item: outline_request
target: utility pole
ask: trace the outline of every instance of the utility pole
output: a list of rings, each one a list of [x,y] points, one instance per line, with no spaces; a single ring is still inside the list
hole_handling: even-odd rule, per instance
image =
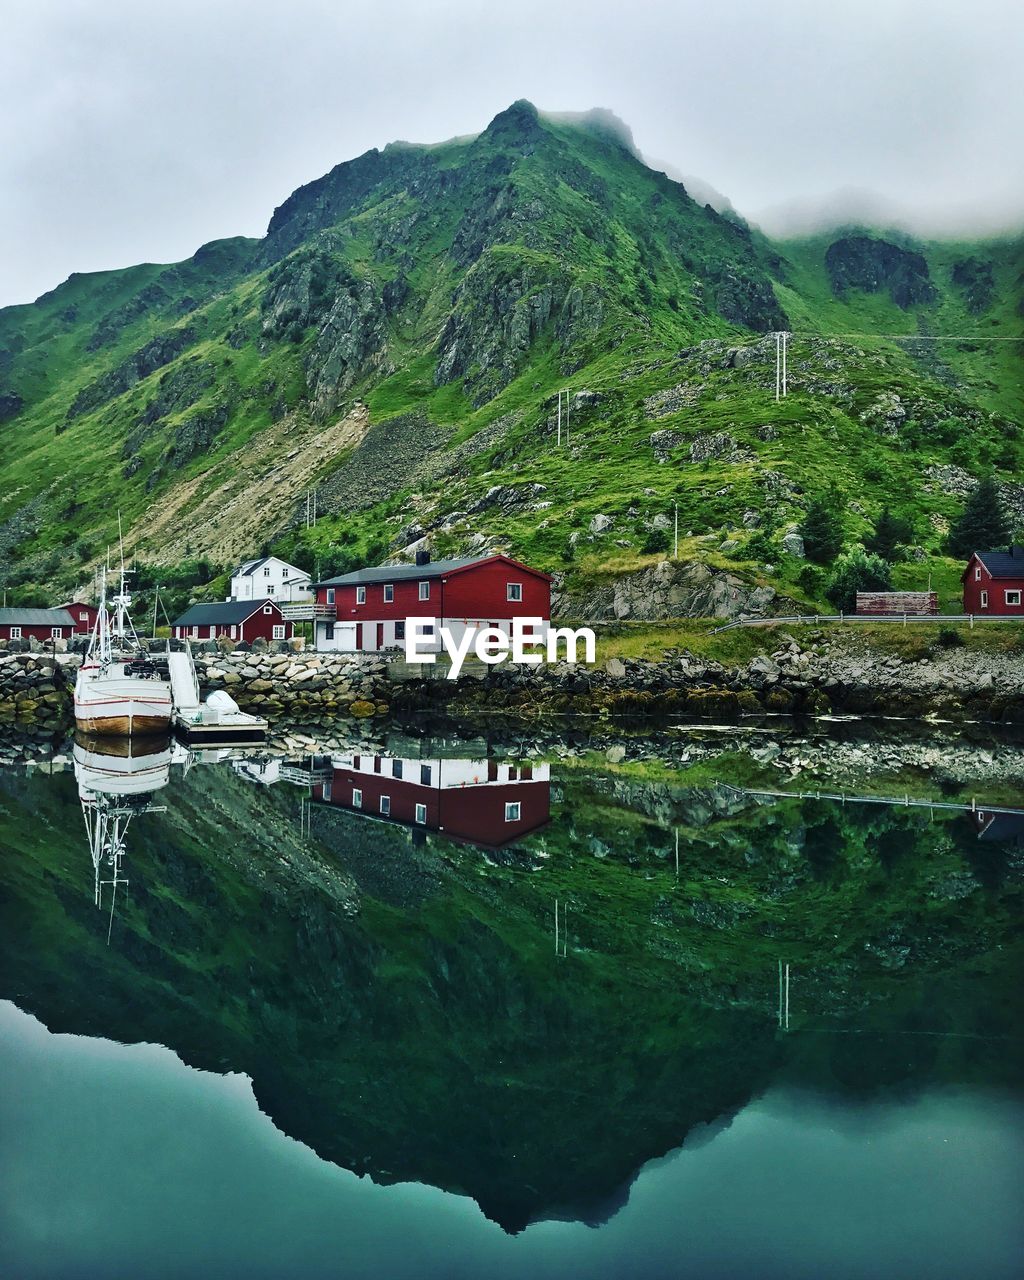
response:
[[[673,558],[677,560],[678,558],[678,542],[679,538],[678,525],[678,503],[674,503],[674,547]]]
[[[560,390],[558,393],[557,418],[557,432],[556,443],[559,448],[561,445],[561,436],[562,432],[561,428],[562,400],[562,393]]]
[[[775,401],[779,402],[781,395],[781,332],[775,332],[776,344],[775,389]]]
[[[784,399],[787,395],[787,355],[789,332],[783,332],[782,337],[782,395]]]

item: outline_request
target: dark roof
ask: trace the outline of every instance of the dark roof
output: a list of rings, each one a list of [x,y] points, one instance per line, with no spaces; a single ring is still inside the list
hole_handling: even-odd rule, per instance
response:
[[[1011,579],[1024,578],[1024,546],[1014,546],[1005,551],[973,551],[973,556],[979,559],[994,579]]]
[[[0,625],[47,626],[61,626],[74,627],[74,621],[65,608],[12,608],[0,608]]]
[[[277,603],[267,598],[253,601],[233,601],[218,603],[198,603],[193,605],[170,624],[175,627],[182,626],[226,624],[239,624],[261,610],[264,605]]]
[[[503,560],[531,574],[546,578],[550,576],[501,555],[493,553],[482,556],[434,561],[421,565],[412,564],[384,565],[362,569],[313,584],[315,586],[332,586],[359,585],[379,582],[383,583],[410,580],[424,580],[450,574],[475,565],[497,560]]]

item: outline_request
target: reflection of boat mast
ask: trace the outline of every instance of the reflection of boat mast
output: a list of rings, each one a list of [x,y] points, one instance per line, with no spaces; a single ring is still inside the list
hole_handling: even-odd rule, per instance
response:
[[[97,908],[103,908],[103,887],[110,886],[110,916],[107,939],[109,945],[118,886],[128,886],[129,880],[123,873],[123,864],[126,852],[126,835],[132,817],[142,813],[164,812],[166,807],[152,804],[152,793],[132,796],[81,795],[81,802],[94,870],[94,902]]]

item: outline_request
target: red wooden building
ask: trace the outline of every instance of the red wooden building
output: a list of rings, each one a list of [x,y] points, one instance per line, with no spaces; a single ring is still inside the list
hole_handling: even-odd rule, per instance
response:
[[[73,620],[76,635],[91,635],[95,625],[99,610],[96,605],[71,600],[56,607],[66,610]]]
[[[449,838],[489,848],[499,848],[545,826],[550,816],[549,765],[543,764],[500,762],[495,759],[408,759],[365,754],[340,756],[332,761],[331,779],[318,785],[315,796],[330,804],[381,820],[438,832]]]
[[[68,640],[75,633],[75,622],[66,609],[30,608],[13,608],[0,608],[0,640],[24,640],[33,639],[44,642],[55,639]]]
[[[285,620],[278,605],[269,599],[194,604],[172,623],[172,634],[176,639],[207,640],[225,636],[232,640],[249,642],[260,637],[268,641],[291,639],[294,633],[294,624]]]
[[[968,614],[1024,617],[1024,546],[1012,546],[1005,551],[974,551],[962,575],[964,612]]]
[[[550,575],[528,567],[504,555],[432,561],[426,553],[419,552],[415,564],[370,567],[316,583],[315,648],[322,650],[370,651],[404,647],[407,620],[411,617],[433,618],[438,626],[446,626],[457,641],[466,628],[496,626],[509,633],[515,617],[540,618],[546,623],[550,617]]]

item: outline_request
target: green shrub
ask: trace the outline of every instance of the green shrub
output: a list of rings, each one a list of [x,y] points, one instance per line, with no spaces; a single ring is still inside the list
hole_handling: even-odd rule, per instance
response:
[[[965,642],[964,638],[958,630],[952,627],[941,627],[937,636],[937,644],[943,648],[956,648],[964,646]]]
[[[645,537],[641,547],[642,554],[650,554],[668,551],[670,544],[670,538],[668,532],[663,529],[654,528],[649,531]]]
[[[842,612],[852,612],[856,606],[857,591],[890,590],[892,585],[890,565],[879,556],[866,552],[863,547],[858,546],[837,560],[826,589],[826,596],[833,605]]]

